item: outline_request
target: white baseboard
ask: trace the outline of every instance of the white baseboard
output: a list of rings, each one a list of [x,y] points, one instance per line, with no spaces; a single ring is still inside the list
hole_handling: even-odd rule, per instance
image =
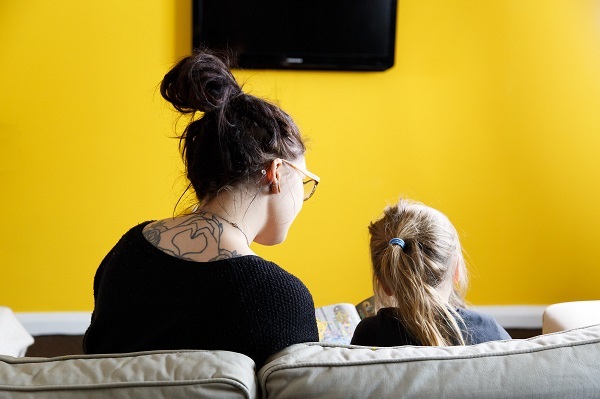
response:
[[[33,336],[40,335],[83,335],[90,324],[91,312],[17,312],[16,315],[18,319],[28,332]],[[510,306],[472,306],[471,309],[492,315],[503,328],[541,329],[542,325],[542,316],[546,306],[542,305],[514,305]]]
[[[34,336],[39,335],[80,335],[84,334],[90,324],[91,312],[15,312],[17,318],[29,333]]]
[[[492,315],[501,326],[505,328],[524,329],[541,329],[543,313],[547,306],[545,305],[513,305],[511,306],[472,306],[471,309]]]

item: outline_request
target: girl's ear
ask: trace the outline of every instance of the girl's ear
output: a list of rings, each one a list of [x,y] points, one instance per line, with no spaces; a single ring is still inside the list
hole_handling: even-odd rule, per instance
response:
[[[270,191],[272,194],[276,194],[280,193],[280,179],[279,168],[284,162],[279,158],[275,158],[270,164],[267,169],[266,174],[266,181],[270,187]]]
[[[458,264],[456,264],[455,267],[453,275],[453,284],[457,284],[460,280],[461,276],[460,275],[461,270]]]

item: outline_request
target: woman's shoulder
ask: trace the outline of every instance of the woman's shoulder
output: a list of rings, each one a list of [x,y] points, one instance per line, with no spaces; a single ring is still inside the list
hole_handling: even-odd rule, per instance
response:
[[[241,247],[231,240],[230,236],[224,233],[223,223],[218,218],[202,213],[197,213],[154,221],[145,225],[142,230],[142,234],[146,241],[159,250],[173,257],[194,262],[210,262],[254,254],[251,250],[245,246]]]
[[[274,262],[265,259],[257,255],[250,255],[231,259],[229,263],[238,267],[240,274],[245,275],[249,278],[256,284],[262,286],[270,286],[276,289],[281,286],[294,286],[302,289],[306,289],[304,283],[296,276],[283,268]]]
[[[232,282],[238,287],[242,295],[255,301],[267,303],[275,303],[283,309],[309,307],[314,310],[314,302],[311,294],[308,288],[301,279],[281,267],[275,263],[255,255],[253,256],[245,256],[228,260],[230,268]]]
[[[154,222],[154,220],[150,220],[139,223],[128,229],[122,236],[119,241],[116,245],[116,247],[125,245],[129,246],[136,242],[140,243],[140,238],[143,238],[143,231],[145,227]]]
[[[193,223],[189,217],[180,216],[176,217],[156,220],[142,223],[132,228],[129,232],[135,231],[141,233],[147,241],[156,247],[160,247],[161,241],[161,236],[168,232],[172,232],[175,230],[180,231],[182,227],[188,226]]]

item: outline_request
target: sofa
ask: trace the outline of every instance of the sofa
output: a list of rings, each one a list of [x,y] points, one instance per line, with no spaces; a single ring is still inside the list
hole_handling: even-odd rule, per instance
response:
[[[159,351],[104,355],[77,355],[47,358],[0,356],[0,398],[264,398],[514,398],[600,398],[600,325],[580,326],[586,322],[580,318],[576,328],[550,333],[527,339],[516,339],[459,347],[418,347],[408,346],[388,348],[331,345],[315,343],[293,345],[271,356],[261,370],[256,370],[252,360],[241,354],[224,351]],[[552,320],[560,319],[560,312],[555,311]]]

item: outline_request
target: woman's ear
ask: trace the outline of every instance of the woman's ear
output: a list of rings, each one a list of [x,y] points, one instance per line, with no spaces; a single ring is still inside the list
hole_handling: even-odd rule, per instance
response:
[[[275,158],[270,164],[267,170],[266,176],[266,180],[270,187],[270,191],[272,194],[276,194],[280,193],[280,177],[279,168],[284,162],[279,158]]]

